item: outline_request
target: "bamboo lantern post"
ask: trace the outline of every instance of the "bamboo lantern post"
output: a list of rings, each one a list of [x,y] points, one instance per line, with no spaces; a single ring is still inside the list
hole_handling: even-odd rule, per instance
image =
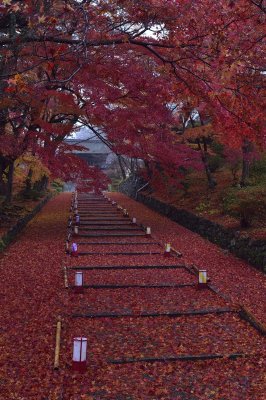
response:
[[[55,350],[54,365],[54,369],[59,369],[59,365],[60,351],[61,331],[62,324],[61,319],[61,318],[60,316],[57,322],[56,331],[56,341]]]

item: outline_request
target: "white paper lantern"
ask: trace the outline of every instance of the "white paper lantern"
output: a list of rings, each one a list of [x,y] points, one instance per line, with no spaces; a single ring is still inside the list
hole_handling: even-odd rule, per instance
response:
[[[167,243],[165,247],[165,255],[169,256],[171,251],[171,247],[170,243]]]
[[[136,224],[137,221],[135,217],[133,217],[132,222],[134,224]]]
[[[83,337],[76,337],[74,338],[73,347],[73,351],[72,366],[75,371],[82,372],[80,373],[85,372],[86,368],[87,354],[87,338]]]
[[[146,229],[146,235],[151,235],[151,229],[152,228],[148,227]]]
[[[199,283],[200,285],[204,285],[207,284],[207,271],[205,270],[199,270]]]
[[[78,246],[77,243],[73,242],[71,247],[71,251],[73,254],[77,254],[78,250]]]
[[[75,274],[75,286],[79,287],[83,287],[83,272],[81,271],[76,271]]]
[[[78,227],[76,224],[74,227],[74,232],[77,236],[78,232]]]

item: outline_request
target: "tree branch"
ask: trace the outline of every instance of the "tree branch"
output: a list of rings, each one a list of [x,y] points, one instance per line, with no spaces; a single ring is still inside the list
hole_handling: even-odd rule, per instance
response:
[[[27,43],[34,43],[32,42],[43,43],[47,42],[54,43],[63,44],[78,45],[83,44],[89,47],[108,46],[112,45],[127,44],[129,43],[134,45],[143,46],[153,46],[163,48],[173,48],[176,46],[161,43],[140,41],[138,40],[132,39],[128,37],[116,39],[93,40],[95,41],[77,39],[71,39],[49,36],[17,36],[14,41],[14,38],[2,37],[0,39],[0,45],[5,45]]]

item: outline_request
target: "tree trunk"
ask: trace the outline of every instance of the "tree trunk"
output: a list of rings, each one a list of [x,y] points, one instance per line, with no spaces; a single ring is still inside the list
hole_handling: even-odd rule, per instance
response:
[[[11,161],[9,164],[7,176],[7,191],[6,196],[5,203],[11,203],[12,199],[13,189],[13,185],[14,167],[14,161]]]
[[[198,147],[201,153],[201,158],[204,165],[204,167],[206,174],[208,183],[208,187],[211,189],[213,189],[217,184],[216,180],[214,179],[210,170],[208,158],[207,144],[205,138],[203,138],[203,143],[204,147],[203,150],[200,141],[200,139],[197,139],[197,141]]]
[[[124,181],[126,178],[126,173],[124,168],[122,164],[122,159],[121,155],[117,155],[118,160],[121,172],[121,173]]]
[[[45,175],[43,175],[42,178],[34,183],[32,189],[40,193],[44,192],[47,188],[48,182],[48,177]]]
[[[0,193],[5,196],[5,203],[10,203],[12,199],[13,180],[14,166],[14,160],[11,161],[3,156],[0,156]],[[1,59],[0,68],[1,73],[7,74],[15,70],[17,65],[16,49],[16,45],[14,41],[14,48],[13,52],[16,60],[13,59],[12,63],[6,63]],[[12,11],[9,15],[9,38],[15,38],[16,34],[16,13]],[[5,131],[7,122],[8,115],[8,111],[9,110],[5,109],[0,112],[0,128],[1,130],[0,135],[3,131],[3,136],[5,135]],[[7,84],[5,81],[1,81],[0,88],[0,97]],[[7,167],[9,172],[4,173]],[[7,183],[3,180],[6,178],[7,179]],[[3,138],[0,139],[3,140]]]
[[[144,159],[144,164],[147,172],[148,178],[148,180],[151,180],[153,176],[153,172],[151,167],[150,166],[149,162],[145,160]]]
[[[0,156],[0,195],[6,197],[7,187],[7,185],[5,180],[6,176],[5,171],[8,166],[8,163],[4,156]]]
[[[48,176],[44,175],[41,180],[41,191],[46,191],[47,189],[48,184],[49,180]]]
[[[31,181],[33,173],[32,168],[30,168],[28,172],[28,174],[25,181],[25,189],[24,193],[26,196],[29,195],[29,194],[31,190]]]
[[[216,180],[213,177],[209,166],[208,155],[208,151],[206,139],[205,137],[202,138],[203,144],[203,149],[200,142],[200,138],[197,139],[197,141],[198,147],[201,153],[201,158],[204,165],[204,167],[206,174],[208,183],[208,187],[211,189],[213,189],[217,184]],[[190,119],[193,129],[195,126],[195,125],[192,117],[190,115]],[[204,122],[202,120],[200,115],[199,114],[200,119],[200,123],[202,127],[204,124]]]
[[[247,182],[249,177],[250,171],[250,158],[249,156],[252,151],[252,144],[248,139],[244,139],[242,146],[242,153],[243,157],[242,162],[242,173],[241,175],[240,186],[243,187],[247,186]]]
[[[135,175],[136,171],[136,158],[131,158],[130,161],[130,173],[131,175]]]

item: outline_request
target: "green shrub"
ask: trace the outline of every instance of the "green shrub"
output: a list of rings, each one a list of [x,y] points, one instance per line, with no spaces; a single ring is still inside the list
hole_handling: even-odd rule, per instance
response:
[[[264,199],[248,199],[244,200],[240,200],[237,210],[238,213],[240,218],[240,223],[242,227],[247,227],[251,226],[253,221],[261,217],[266,215],[266,200]]]
[[[214,153],[215,152],[218,156],[219,154],[222,158],[223,157],[224,147],[224,145],[218,142],[214,141],[213,141],[210,146],[210,147]]]
[[[256,183],[260,183],[261,181],[261,184],[266,185],[266,156],[265,156],[258,160],[255,160],[251,165],[250,172],[250,176],[253,182]]]
[[[266,188],[258,186],[256,187],[250,187],[238,189],[237,188],[228,190],[226,194],[224,195],[222,203],[224,212],[235,217],[239,218],[242,227],[247,227],[251,226],[253,222],[261,220],[266,217]]]
[[[2,252],[5,248],[6,246],[3,240],[1,238],[0,241],[0,252]]]
[[[23,195],[25,199],[28,199],[36,201],[43,197],[45,193],[44,192],[40,192],[37,190],[32,189],[28,191],[26,191],[28,192],[23,194],[25,195]]]
[[[51,188],[57,192],[58,192],[58,193],[63,191],[64,184],[65,183],[58,179],[54,179],[56,180],[52,181],[50,187],[51,185]]]
[[[197,211],[201,213],[206,211],[210,208],[210,204],[207,202],[202,202],[200,203],[199,204],[196,208],[195,207],[196,211]]]
[[[107,189],[110,191],[114,191],[114,192],[119,190],[119,185],[124,182],[123,181],[121,178],[114,178],[113,177],[112,182],[110,186],[111,187]]]
[[[237,198],[237,190],[235,189],[228,189],[223,193],[222,202],[222,209],[225,214],[232,214],[232,207],[236,204]]]
[[[208,163],[209,161],[209,167],[211,172],[214,172],[221,168],[222,168],[225,163],[225,162],[224,158],[217,154],[215,155],[213,155],[209,156]]]
[[[191,182],[190,184],[189,180],[185,179],[181,181],[180,182],[180,183],[185,194],[186,196],[188,193],[188,191],[191,186]]]

